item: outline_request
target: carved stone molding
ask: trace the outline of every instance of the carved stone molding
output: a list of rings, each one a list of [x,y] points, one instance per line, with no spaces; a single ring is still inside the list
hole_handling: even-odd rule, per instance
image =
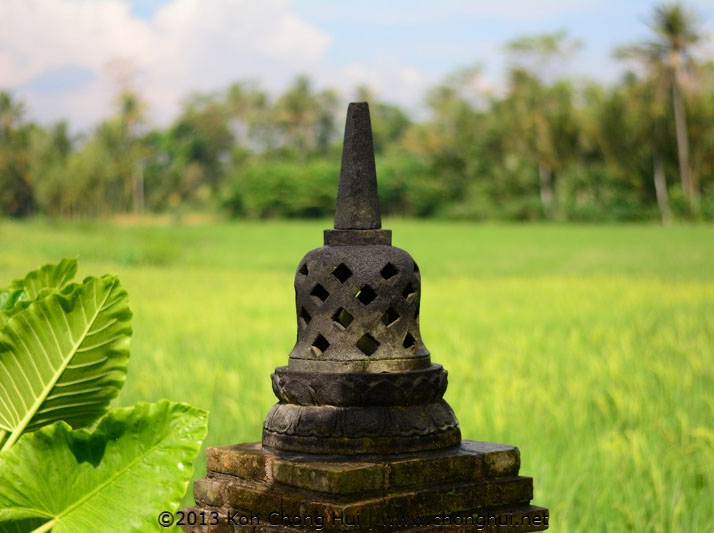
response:
[[[447,373],[441,365],[433,364],[427,370],[383,373],[355,373],[297,372],[281,366],[271,375],[273,390],[280,402],[302,405],[365,406],[413,405],[429,403],[442,399],[447,387]]]

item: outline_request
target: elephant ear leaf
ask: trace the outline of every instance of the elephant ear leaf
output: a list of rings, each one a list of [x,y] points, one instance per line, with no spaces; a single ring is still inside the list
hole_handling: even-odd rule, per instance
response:
[[[0,290],[0,314],[9,312],[20,302],[27,298],[24,290],[15,286],[12,286],[7,289]]]
[[[23,433],[62,420],[74,427],[88,426],[105,412],[109,403],[117,394],[124,382],[129,354],[128,346],[131,333],[128,295],[114,275],[100,278],[88,278],[81,284],[69,285],[59,292],[51,292],[11,315],[0,333],[0,440],[3,450],[10,448]]]
[[[13,448],[0,454],[0,532],[30,531],[59,533],[116,531],[126,532],[159,530],[156,518],[161,511],[175,512],[192,476],[192,462],[199,450],[207,430],[207,413],[185,404],[162,401],[154,404],[140,403],[133,407],[114,409],[102,419],[93,432],[81,429],[72,431],[63,421],[24,436]]]
[[[44,296],[52,291],[64,288],[74,277],[77,271],[77,260],[64,258],[57,264],[49,264],[30,272],[21,280],[14,280],[9,288],[0,290],[0,328],[4,327],[11,315],[27,306],[29,302]]]
[[[30,300],[38,298],[44,289],[60,289],[69,283],[75,277],[77,270],[77,260],[64,258],[57,265],[49,264],[28,273],[23,280],[14,282],[13,285],[21,284],[22,287],[27,294]]]

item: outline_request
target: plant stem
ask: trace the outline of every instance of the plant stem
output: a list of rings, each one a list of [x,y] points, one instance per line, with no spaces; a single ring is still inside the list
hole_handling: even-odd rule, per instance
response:
[[[55,523],[55,519],[52,519],[45,523],[41,526],[32,531],[31,533],[43,533],[49,531],[54,527]]]
[[[5,451],[12,447],[19,435],[19,432],[17,433],[14,432],[10,434],[6,441],[5,438],[5,434],[2,435],[3,439],[0,439],[0,442],[4,441],[2,447],[0,451]]]

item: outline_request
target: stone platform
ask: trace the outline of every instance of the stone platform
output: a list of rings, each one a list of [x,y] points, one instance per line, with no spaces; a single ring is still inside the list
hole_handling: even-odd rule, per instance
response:
[[[264,449],[260,443],[210,448],[207,452],[207,477],[197,481],[194,487],[196,507],[185,510],[186,520],[197,525],[184,526],[184,530],[194,532],[279,531],[395,531],[425,532],[430,531],[540,531],[548,528],[548,509],[529,505],[533,492],[532,478],[519,476],[520,456],[517,447],[476,441],[462,441],[461,445],[441,450],[402,455],[324,456],[280,452]]]

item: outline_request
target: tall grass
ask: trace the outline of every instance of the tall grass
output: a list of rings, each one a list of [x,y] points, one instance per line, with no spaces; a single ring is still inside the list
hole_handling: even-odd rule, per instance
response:
[[[522,472],[535,478],[535,504],[550,506],[552,531],[711,531],[714,527],[714,227],[597,226],[478,226],[441,223],[391,221],[395,244],[410,251],[419,264],[423,279],[421,315],[422,335],[435,360],[450,370],[447,397],[459,417],[464,438],[518,444],[522,453]],[[321,244],[321,230],[328,222],[245,223],[174,227],[0,222],[0,280],[9,281],[36,265],[65,256],[80,256],[80,274],[118,273],[128,290],[135,316],[129,376],[120,401],[124,404],[167,397],[211,410],[208,446],[259,440],[263,418],[274,400],[268,376],[275,366],[284,364],[295,337],[293,271],[304,252]]]

